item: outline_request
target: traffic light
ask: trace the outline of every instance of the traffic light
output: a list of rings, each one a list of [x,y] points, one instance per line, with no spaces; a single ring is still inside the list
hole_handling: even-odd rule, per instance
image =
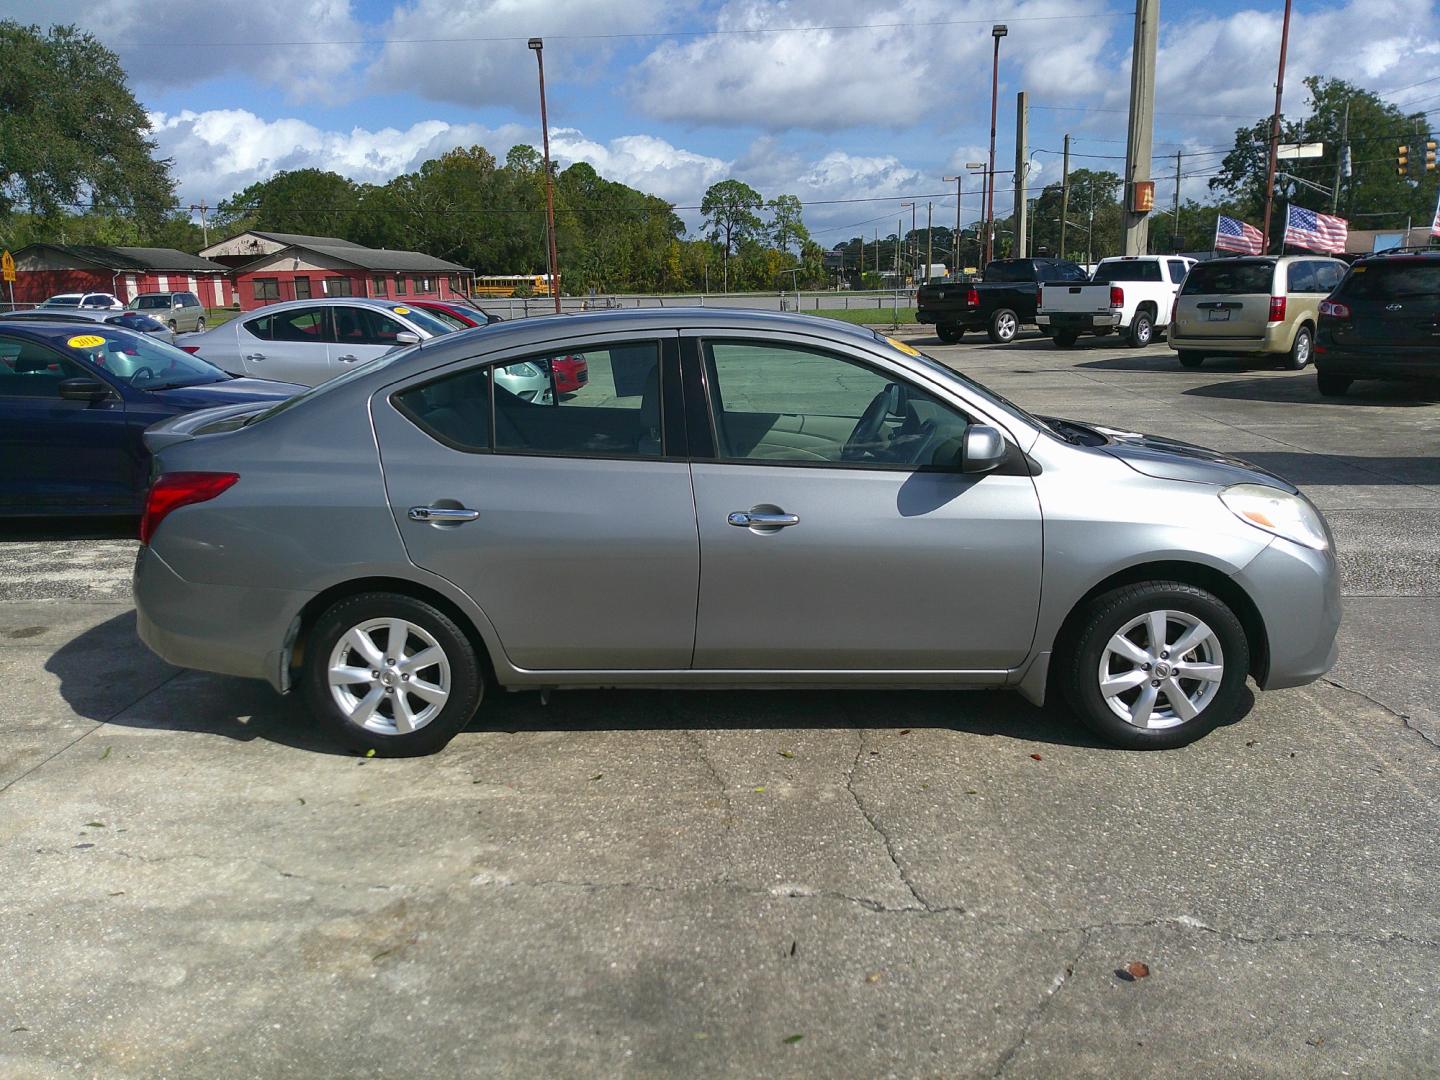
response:
[[[1435,140],[1427,140],[1425,144],[1424,167],[1424,171],[1428,173],[1435,172],[1437,167],[1436,156],[1437,144]]]
[[[1402,145],[1397,148],[1397,175],[1402,176],[1408,175],[1409,167],[1408,150],[1408,146]]]

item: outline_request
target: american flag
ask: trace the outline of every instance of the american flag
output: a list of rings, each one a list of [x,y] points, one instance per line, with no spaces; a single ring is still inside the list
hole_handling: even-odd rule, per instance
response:
[[[1437,202],[1437,207],[1435,216],[1430,230],[1432,235],[1440,236],[1440,202]]]
[[[1289,204],[1287,208],[1287,217],[1284,244],[1326,253],[1343,252],[1345,245],[1349,226],[1345,219],[1319,213]]]
[[[1215,249],[1254,255],[1262,254],[1263,246],[1262,235],[1259,230],[1239,220],[1221,215],[1217,218],[1216,234],[1213,245]]]

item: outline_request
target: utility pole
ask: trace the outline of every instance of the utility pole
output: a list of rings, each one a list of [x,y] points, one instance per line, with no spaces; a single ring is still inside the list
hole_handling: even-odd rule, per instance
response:
[[[927,262],[925,268],[925,282],[929,283],[933,261],[933,201],[927,203]]]
[[[1001,38],[1008,34],[1008,28],[1003,24],[996,24],[991,27],[994,42],[992,72],[992,103],[988,162],[987,185],[985,255],[983,262],[988,264],[993,255],[994,225],[995,153],[996,127],[998,95],[998,57]]]
[[[1070,162],[1070,150],[1071,136],[1067,133],[1064,137],[1064,148],[1062,172],[1062,198],[1059,249],[1059,258],[1066,259],[1066,235],[1070,190],[1069,170]]]
[[[206,216],[209,207],[203,199],[200,204],[192,204],[187,208],[191,211],[198,211],[200,216],[200,222],[202,230],[202,242],[204,247],[209,247],[208,236],[208,226]]]
[[[1348,132],[1348,121],[1351,102],[1347,99],[1342,126],[1340,142],[1336,157],[1336,165],[1332,199],[1332,214],[1337,213],[1342,179],[1348,176],[1349,171],[1347,167],[1349,155]]]
[[[1139,209],[1144,203],[1139,200],[1139,184],[1150,181],[1153,129],[1156,54],[1158,41],[1159,0],[1137,0],[1132,58],[1131,87],[1123,201],[1124,255],[1146,255],[1148,244],[1148,209]],[[1150,190],[1153,201],[1153,186]]]
[[[942,177],[942,181],[947,182],[954,180],[957,184],[957,194],[955,228],[953,239],[953,257],[954,263],[951,267],[951,275],[959,274],[962,263],[960,251],[962,216],[963,172],[958,175]]]
[[[547,251],[550,274],[550,290],[553,297],[556,315],[562,313],[559,283],[559,268],[554,219],[553,180],[550,159],[544,73],[543,68],[543,39],[536,37],[528,39],[528,47],[536,53],[539,79],[545,177],[547,236]]]
[[[1027,236],[1028,214],[1028,203],[1026,197],[1026,187],[1028,172],[1028,107],[1026,91],[1019,91],[1016,98],[1016,140],[1014,182],[1014,207],[1015,257],[1022,258],[1028,254]]]
[[[1179,236],[1179,218],[1182,172],[1182,151],[1177,150],[1176,157],[1176,174],[1172,221],[1172,236]]]
[[[1292,1],[1286,0],[1285,4],[1276,88],[1275,106],[1272,118],[1269,142],[1267,175],[1264,196],[1264,210],[1262,232],[1263,251],[1268,253],[1272,212],[1283,94],[1283,89]]]

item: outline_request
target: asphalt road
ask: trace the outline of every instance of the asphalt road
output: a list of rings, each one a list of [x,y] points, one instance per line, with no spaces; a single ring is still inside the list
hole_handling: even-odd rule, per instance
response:
[[[1133,352],[1108,341],[1059,352],[1036,340],[930,349],[1031,409],[1179,437],[1236,452],[1297,480],[1329,515],[1347,582],[1341,666],[1313,687],[1258,695],[1248,716],[1184,750],[1144,755],[1098,747],[1057,710],[1037,711],[1012,694],[575,692],[492,696],[471,730],[429,760],[366,760],[343,753],[265,686],[170,669],[137,644],[128,594],[131,542],[13,528],[0,548],[0,928],[0,1074],[9,1077],[385,1076],[990,1077],[1426,1076],[1440,1073],[1440,813],[1440,678],[1428,644],[1440,637],[1440,393],[1362,385],[1340,403],[1319,399],[1312,375],[1221,364],[1181,372],[1163,345]]]

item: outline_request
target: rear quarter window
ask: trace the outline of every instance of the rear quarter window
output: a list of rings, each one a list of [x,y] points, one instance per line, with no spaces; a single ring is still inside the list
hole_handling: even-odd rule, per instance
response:
[[[1336,295],[1357,299],[1380,299],[1421,296],[1440,297],[1440,260],[1386,262],[1379,260],[1354,267]]]
[[[1181,291],[1181,295],[1219,295],[1270,294],[1275,264],[1268,262],[1215,262],[1196,264],[1189,272]]]

